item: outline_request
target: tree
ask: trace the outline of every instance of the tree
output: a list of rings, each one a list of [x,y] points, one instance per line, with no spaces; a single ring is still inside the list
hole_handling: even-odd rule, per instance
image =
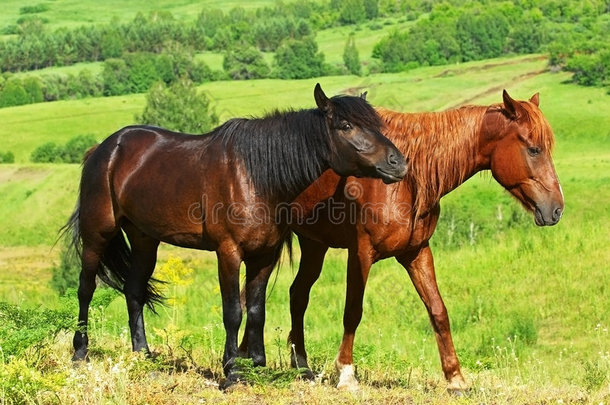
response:
[[[126,55],[125,62],[127,64],[128,70],[129,93],[142,93],[148,91],[154,82],[158,81],[159,77],[156,67],[155,60],[156,56],[151,53],[139,52]]]
[[[11,79],[6,82],[3,87],[0,91],[0,107],[16,106],[21,105],[28,104],[30,101],[30,97],[24,88],[20,80],[16,79]]]
[[[244,46],[230,51],[225,54],[223,62],[223,68],[232,79],[239,80],[255,79],[268,77],[270,69],[264,60],[262,53],[257,49],[253,47],[248,47]]]
[[[160,82],[152,87],[146,98],[147,102],[142,115],[136,115],[135,120],[144,124],[159,126],[180,132],[197,133],[207,132],[219,122],[215,112],[210,111],[210,101],[204,93],[198,93],[193,83],[185,77],[168,86]]]
[[[362,72],[362,68],[360,63],[358,50],[357,49],[355,43],[354,35],[350,35],[346,44],[344,48],[343,59],[345,65],[350,73],[356,75],[360,76]]]
[[[104,62],[102,74],[103,84],[103,92],[105,96],[109,96],[127,94],[129,91],[129,70],[124,60],[120,59],[109,59]]]
[[[30,156],[30,160],[35,163],[62,163],[63,148],[59,146],[53,142],[48,142],[43,144],[38,147],[32,152]]]
[[[378,0],[363,0],[363,4],[366,12],[367,19],[371,20],[377,18],[377,17],[379,13],[379,9]]]
[[[340,11],[340,21],[345,24],[354,24],[362,22],[366,20],[367,16],[367,11],[363,2],[363,0],[343,0]]]
[[[82,162],[84,156],[87,151],[93,146],[97,144],[97,142],[93,135],[79,135],[68,140],[66,144],[63,148],[62,155],[62,159],[64,163],[78,163]]]
[[[28,77],[23,80],[23,87],[28,96],[28,103],[38,103],[44,100],[41,81],[38,77]]]
[[[15,159],[14,154],[10,151],[6,151],[8,152],[0,152],[0,164],[10,163],[14,163]]]
[[[322,76],[324,73],[324,55],[318,51],[317,43],[312,37],[308,37],[301,40],[289,40],[285,42],[278,49],[274,57],[275,63],[275,75],[282,79],[301,79]]]
[[[111,58],[117,58],[122,55],[124,46],[123,41],[117,30],[108,30],[102,34],[100,46],[101,50],[101,58],[105,60]]]

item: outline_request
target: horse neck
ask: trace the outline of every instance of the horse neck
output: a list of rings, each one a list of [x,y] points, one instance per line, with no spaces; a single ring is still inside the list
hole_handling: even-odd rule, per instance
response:
[[[387,135],[409,160],[409,171],[406,179],[410,186],[415,199],[414,203],[418,214],[424,214],[439,203],[441,197],[453,190],[482,168],[477,165],[478,145],[478,137],[483,117],[487,107],[464,107],[457,109],[432,113],[400,113],[384,110],[378,111],[388,127]]]
[[[258,119],[238,119],[229,121],[220,136],[225,147],[230,149],[235,156],[243,165],[257,193],[269,203],[289,202],[318,178],[329,166],[330,145],[324,118],[314,109],[288,112],[276,112],[264,118]]]

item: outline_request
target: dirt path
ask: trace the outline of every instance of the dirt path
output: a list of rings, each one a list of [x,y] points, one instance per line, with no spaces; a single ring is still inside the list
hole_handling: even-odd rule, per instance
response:
[[[514,77],[508,81],[498,86],[491,87],[468,98],[460,101],[460,102],[450,106],[447,109],[457,108],[462,106],[467,105],[480,98],[493,94],[498,94],[504,89],[509,88],[513,86],[517,83],[521,82],[546,72],[547,69],[540,70],[529,72]]]

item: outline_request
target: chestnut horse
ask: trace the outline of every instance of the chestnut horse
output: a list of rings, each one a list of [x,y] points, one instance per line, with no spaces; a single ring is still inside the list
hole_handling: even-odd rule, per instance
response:
[[[261,119],[232,119],[206,135],[194,136],[146,126],[129,126],[114,133],[88,154],[83,165],[78,205],[64,230],[72,233],[74,247],[79,252],[82,263],[78,293],[79,305],[79,328],[74,337],[74,360],[86,359],[88,342],[87,332],[88,308],[96,286],[96,275],[126,296],[133,351],[149,351],[145,334],[143,308],[161,299],[151,278],[155,266],[158,244],[164,242],[183,247],[216,251],[226,337],[223,360],[227,386],[238,380],[240,372],[236,368],[238,330],[242,319],[239,288],[240,263],[245,261],[247,320],[250,345],[247,354],[257,366],[265,365],[263,330],[265,315],[265,291],[269,277],[289,233],[287,224],[279,222],[274,214],[277,206],[292,200],[329,168],[342,175],[378,177],[388,183],[401,180],[406,172],[406,160],[393,144],[381,134],[382,122],[373,108],[361,97],[339,96],[328,99],[318,84],[313,92],[318,109],[273,113]]]
[[[377,181],[368,179],[346,179],[328,171],[294,201],[306,205],[319,201],[318,195],[332,195],[334,208],[343,207],[343,216],[325,211],[331,204],[315,210],[316,219],[290,224],[300,237],[301,257],[298,273],[290,289],[290,304],[292,320],[290,340],[294,346],[291,362],[293,366],[308,368],[304,341],[303,318],[308,303],[310,290],[320,274],[324,257],[328,247],[348,248],[347,286],[344,319],[344,333],[336,362],[339,378],[338,388],[353,389],[358,386],[354,374],[352,353],[355,333],[362,316],[363,295],[371,264],[382,259],[394,256],[407,271],[428,312],[437,342],[443,371],[450,390],[460,390],[466,387],[452,340],[447,312],[437,286],[429,240],[435,229],[440,211],[439,200],[478,171],[490,170],[494,178],[533,214],[537,225],[554,225],[560,220],[564,204],[562,192],[551,158],[554,137],[550,126],[538,107],[539,98],[537,93],[528,101],[515,101],[504,91],[502,104],[487,106],[468,106],[443,112],[408,114],[381,109],[380,114],[387,127],[386,136],[396,144],[410,162],[409,173],[402,182],[386,187]]]

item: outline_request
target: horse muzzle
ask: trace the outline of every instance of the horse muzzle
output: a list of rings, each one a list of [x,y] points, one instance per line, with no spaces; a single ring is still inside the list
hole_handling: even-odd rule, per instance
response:
[[[561,218],[563,213],[563,206],[558,204],[550,204],[549,206],[545,207],[537,205],[534,210],[534,216],[536,225],[541,226],[552,226],[557,224]]]

